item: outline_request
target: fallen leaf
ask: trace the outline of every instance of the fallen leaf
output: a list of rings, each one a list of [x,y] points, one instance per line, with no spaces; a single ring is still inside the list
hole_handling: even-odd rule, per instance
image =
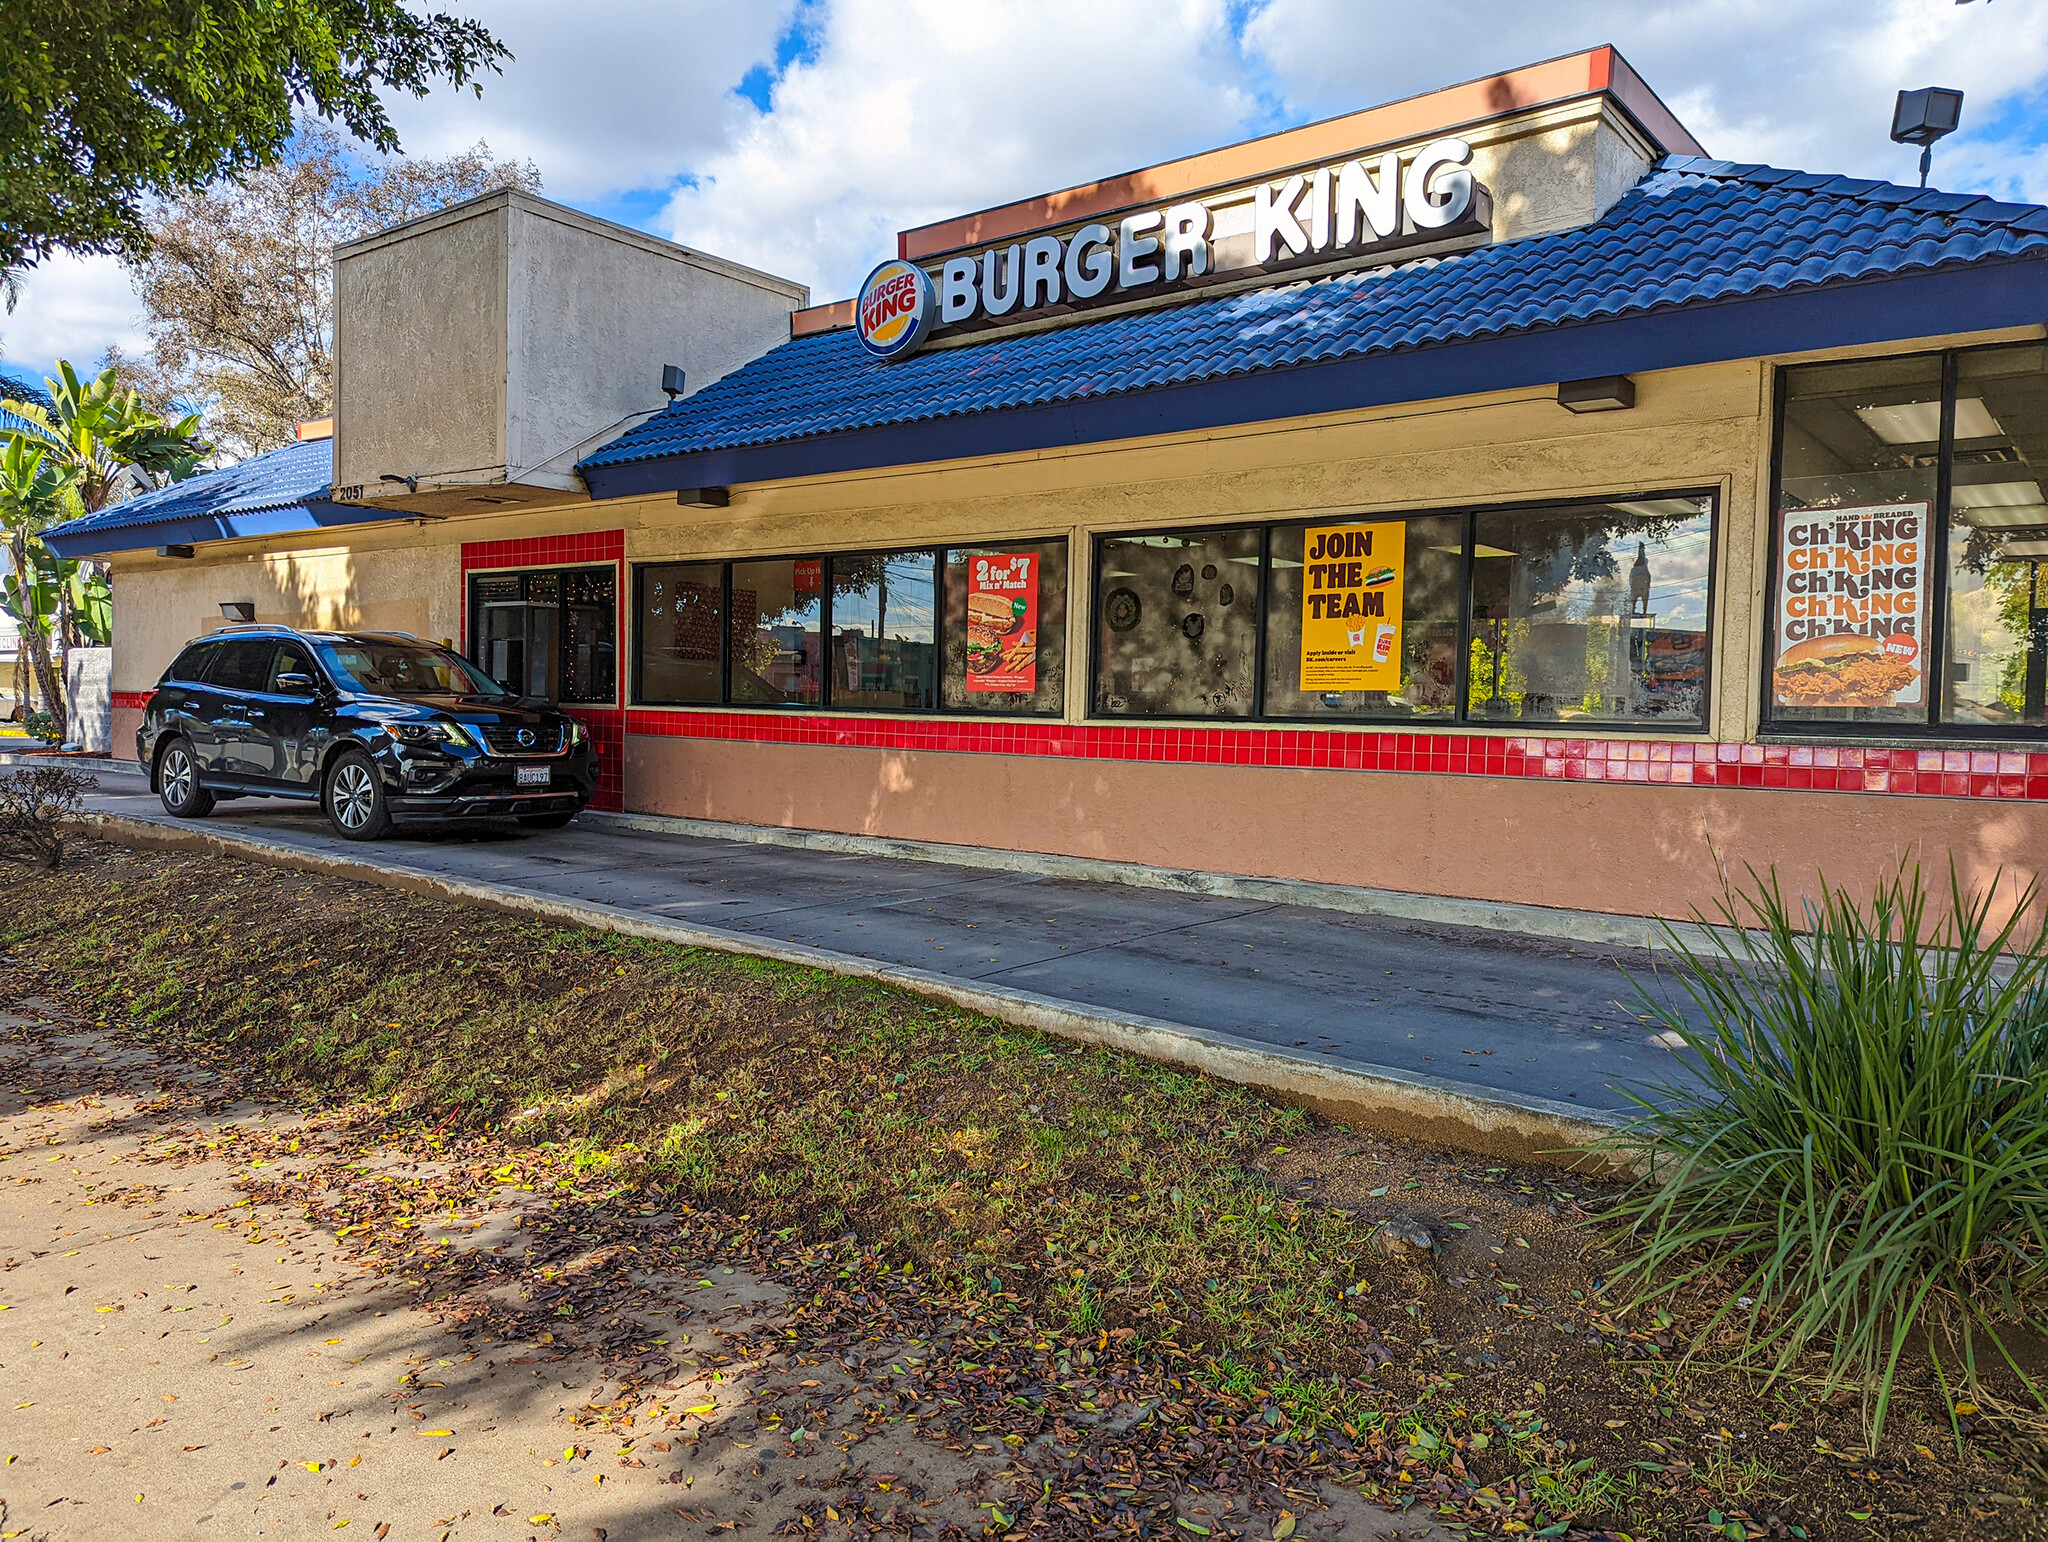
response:
[[[106,1454],[112,1449],[105,1446],[96,1446],[89,1449],[88,1454],[95,1455]]]
[[[446,1429],[432,1430],[417,1432],[421,1437],[445,1438],[453,1435],[452,1430]]]

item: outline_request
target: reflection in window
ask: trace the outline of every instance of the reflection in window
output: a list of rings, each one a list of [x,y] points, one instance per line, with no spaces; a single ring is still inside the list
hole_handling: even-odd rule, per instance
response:
[[[830,558],[833,590],[832,611],[833,644],[830,661],[832,706],[846,709],[929,710],[936,706],[936,553],[930,550],[884,554],[838,554]]]
[[[716,563],[650,565],[637,570],[639,616],[637,626],[639,700],[659,704],[714,704],[720,701],[722,606],[722,566]]]
[[[814,557],[734,563],[731,569],[731,699],[737,703],[820,704],[824,652],[819,630],[822,618],[823,559]]]
[[[1926,357],[1798,368],[1786,372],[1776,536],[1778,589],[1773,609],[1774,660],[1768,711],[1780,721],[1926,723],[1930,530],[1936,495],[1941,422],[1941,359]],[[1980,436],[1988,431],[1982,398],[1957,403],[1957,433]]]
[[[1611,723],[1703,721],[1708,658],[1707,611],[1711,540],[1711,499],[1692,497],[1483,513],[1474,522],[1468,710],[1474,720]]]
[[[1947,652],[1942,720],[1953,723],[1996,725],[2044,723],[2044,687],[2048,687],[2048,498],[2048,347],[2028,344],[1963,354],[1959,360],[1948,547]]]
[[[1261,532],[1253,528],[1177,534],[1106,538],[1098,544],[1095,708],[1103,714],[1196,717],[1248,716],[1253,710]]]
[[[1337,716],[1424,718],[1452,716],[1455,709],[1460,567],[1465,521],[1460,516],[1434,516],[1406,521],[1399,624],[1401,664],[1398,690],[1312,692],[1302,689],[1302,643],[1306,570],[1306,527],[1277,528],[1272,535],[1265,699],[1265,715],[1279,717]]]
[[[946,710],[1006,714],[1059,714],[1063,708],[1068,572],[1065,540],[949,550],[946,554],[944,654],[942,681],[943,706]],[[1024,616],[1014,616],[1008,630],[999,630],[993,622],[970,624],[970,590],[987,594],[1000,588],[988,575],[1021,576],[1030,590]]]

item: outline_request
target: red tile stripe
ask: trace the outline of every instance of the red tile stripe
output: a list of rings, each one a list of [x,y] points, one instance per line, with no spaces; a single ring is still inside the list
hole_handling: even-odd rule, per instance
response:
[[[151,690],[139,692],[116,691],[111,693],[111,706],[116,709],[145,710],[155,691]]]
[[[1165,728],[859,717],[806,714],[634,709],[624,713],[627,735],[931,752],[1002,754],[1160,763],[1398,772],[1723,787],[2048,801],[2048,754],[2011,751],[1576,739],[1293,729]]]

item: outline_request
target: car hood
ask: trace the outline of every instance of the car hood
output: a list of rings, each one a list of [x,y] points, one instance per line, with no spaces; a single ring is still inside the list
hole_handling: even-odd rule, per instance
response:
[[[544,702],[528,698],[496,698],[477,695],[455,695],[451,694],[392,698],[371,697],[359,698],[365,705],[404,708],[421,717],[447,716],[463,722],[484,725],[501,723],[538,726],[558,720],[565,715]]]

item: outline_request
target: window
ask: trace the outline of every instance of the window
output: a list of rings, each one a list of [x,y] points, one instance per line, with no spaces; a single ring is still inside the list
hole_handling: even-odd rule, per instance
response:
[[[1280,527],[1272,534],[1264,706],[1268,716],[1313,718],[1350,716],[1448,718],[1455,715],[1460,583],[1465,521],[1461,516],[1431,516],[1403,521],[1348,521],[1332,525]],[[1398,650],[1390,644],[1388,660],[1374,662],[1382,679],[1370,681],[1371,689],[1344,679],[1319,678],[1304,654],[1304,639],[1314,647],[1317,620],[1342,623],[1348,652],[1349,632],[1368,618],[1376,629],[1387,624],[1398,628]],[[1310,617],[1310,595],[1345,592],[1324,584],[1324,564],[1333,560],[1368,562],[1360,578],[1392,568],[1400,573],[1398,600],[1393,617]],[[1347,537],[1346,549],[1363,541],[1359,558],[1330,558],[1332,531]]]
[[[272,655],[276,645],[271,638],[230,641],[220,645],[208,671],[207,683],[222,690],[231,691],[262,692],[267,688]]]
[[[1511,723],[1686,727],[1704,726],[1716,510],[1710,494],[1652,494],[1627,500],[1408,515],[1341,514],[1271,526],[1105,537],[1097,542],[1095,712],[1111,716],[1256,717],[1270,720]]]
[[[1057,714],[1063,709],[1067,566],[1066,542],[1057,540],[954,549],[860,552],[714,563],[652,564],[636,568],[636,700],[651,705],[738,704],[898,712],[967,711],[1009,715]]]
[[[1786,369],[1781,378],[1767,719],[1775,728],[1858,727],[1891,734],[1960,727],[1983,735],[2038,734],[2044,724],[2048,658],[2048,508],[2041,475],[2048,462],[2048,349],[2033,343],[1913,357]]]
[[[1096,673],[1095,712],[1107,715],[1158,715],[1184,717],[1243,717],[1253,713],[1262,535],[1259,529],[1226,530],[1102,538],[1097,544],[1095,621]]]
[[[717,704],[721,699],[724,617],[724,572],[720,563],[644,566],[635,571],[638,596],[638,673],[635,694],[640,701],[656,704]]]
[[[1471,573],[1472,636],[1467,689],[1468,714],[1476,721],[1613,723],[1704,720],[1712,500],[1694,497],[1486,512],[1476,516]]]
[[[281,643],[277,646],[264,689],[274,695],[290,689],[279,684],[280,677],[289,674],[307,675],[317,681],[321,674],[313,663],[309,650],[295,640]]]
[[[815,557],[734,563],[731,568],[732,661],[731,666],[731,701],[822,706],[823,559]]]
[[[942,695],[946,710],[1002,714],[1057,714],[1063,710],[1068,574],[1066,541],[956,549],[946,552]]]
[[[856,710],[932,710],[937,704],[938,553],[930,550],[884,554],[836,554],[829,559],[832,578],[832,699],[835,707]]]
[[[605,566],[477,575],[470,584],[470,652],[473,663],[515,693],[557,702],[610,704],[617,694],[615,569]]]
[[[348,687],[382,695],[413,696],[505,696],[505,687],[485,677],[459,656],[438,647],[396,637],[387,639],[373,638],[318,644],[317,652],[333,677]]]
[[[190,645],[179,654],[166,671],[165,679],[181,682],[195,683],[203,680],[209,663],[220,644],[209,642],[201,642]]]

